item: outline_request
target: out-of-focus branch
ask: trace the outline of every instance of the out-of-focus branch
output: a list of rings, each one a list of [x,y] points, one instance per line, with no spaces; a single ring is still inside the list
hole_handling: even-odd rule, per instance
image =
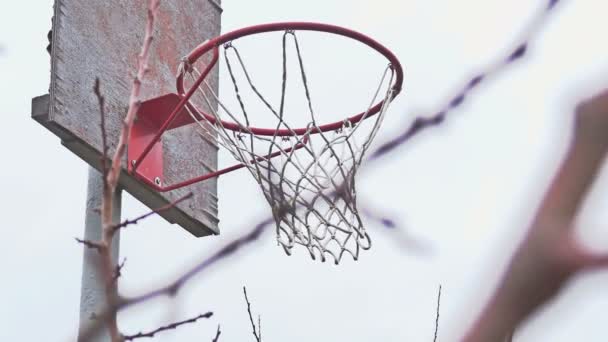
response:
[[[357,205],[360,212],[364,215],[368,222],[372,223],[374,222],[383,228],[382,232],[386,234],[391,242],[392,242],[400,249],[415,253],[419,255],[429,253],[431,249],[426,242],[416,237],[408,231],[406,227],[399,223],[388,214],[383,212],[380,208],[371,205],[369,201],[365,201],[363,196],[358,196],[357,201]]]
[[[145,333],[141,332],[137,334],[124,336],[124,341],[130,341],[141,338],[153,338],[157,334],[168,330],[172,330],[176,329],[181,326],[194,323],[201,319],[205,318],[206,319],[210,318],[214,314],[211,312],[207,312],[207,313],[199,315],[190,319],[185,320],[160,327],[152,331]]]
[[[415,119],[411,125],[373,151],[368,164],[381,157],[388,154],[406,143],[415,136],[429,128],[439,125],[444,122],[450,112],[461,106],[469,96],[479,85],[496,76],[510,65],[524,57],[529,49],[529,45],[532,38],[541,28],[556,7],[558,0],[549,0],[546,6],[535,19],[523,30],[522,37],[514,48],[512,48],[504,58],[500,59],[495,63],[489,66],[482,72],[474,76],[467,82],[452,96],[447,98],[444,105],[431,116],[420,116]]]
[[[49,55],[51,55],[52,51],[52,30],[49,30],[47,34],[48,45],[47,45],[46,49]],[[3,48],[4,47],[0,46],[0,52],[2,52]]]
[[[258,318],[258,325],[257,329],[256,327],[251,310],[251,305],[247,295],[246,287],[244,285],[243,290],[245,299],[247,306],[247,310],[251,325],[253,334],[257,342],[261,342],[262,341],[261,336],[261,319],[259,315]]]
[[[526,236],[513,257],[499,286],[476,322],[471,328],[463,341],[472,342],[501,341],[526,319],[558,294],[567,282],[580,272],[608,265],[608,255],[597,254],[589,251],[576,240],[573,222],[605,158],[608,147],[608,89],[577,107],[574,136],[565,158],[539,208]]]
[[[128,219],[119,224],[112,227],[112,229],[116,231],[116,230],[128,227],[128,226],[137,224],[140,221],[145,219],[149,217],[160,213],[167,210],[171,209],[175,207],[180,203],[193,197],[193,193],[191,192],[186,195],[162,207],[152,210],[149,212],[134,219]]]
[[[117,308],[122,309],[162,296],[168,296],[172,297],[176,295],[183,286],[190,280],[218,262],[234,254],[244,247],[256,241],[270,224],[274,223],[274,219],[267,219],[256,226],[247,234],[234,240],[222,248],[210,257],[205,259],[191,269],[173,282],[166,286],[151,292],[135,297],[122,299]]]

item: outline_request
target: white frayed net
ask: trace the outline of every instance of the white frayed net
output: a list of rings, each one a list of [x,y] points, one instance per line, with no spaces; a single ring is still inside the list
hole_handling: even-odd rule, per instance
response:
[[[394,95],[393,88],[394,69],[389,65],[384,71],[378,87],[362,120],[355,123],[345,120],[339,129],[329,132],[320,132],[314,112],[302,55],[295,31],[286,31],[283,36],[283,73],[281,98],[279,106],[273,106],[255,86],[234,43],[224,44],[224,58],[240,108],[236,111],[228,109],[208,83],[204,82],[198,90],[196,95],[216,121],[212,123],[204,117],[192,102],[186,107],[206,138],[217,137],[217,143],[231,153],[233,157],[245,166],[260,186],[276,220],[276,239],[288,255],[296,245],[305,246],[313,259],[325,261],[329,258],[338,264],[345,254],[350,254],[354,260],[358,259],[360,251],[371,248],[371,241],[357,209],[356,174],[364,156],[383,121],[387,109]],[[286,40],[292,36],[299,64],[300,78],[304,88],[310,119],[306,133],[298,135],[288,121],[284,106],[287,81],[286,72]],[[244,86],[249,87],[275,121],[273,129],[293,132],[290,136],[260,135],[251,132],[249,115],[240,91],[242,87],[235,76],[233,64],[240,68],[244,76]],[[179,71],[195,79],[200,76],[199,70],[193,65],[182,65]],[[381,110],[373,116],[367,116],[374,103],[383,98]],[[230,130],[223,126],[220,120],[235,122],[240,127],[240,131]]]

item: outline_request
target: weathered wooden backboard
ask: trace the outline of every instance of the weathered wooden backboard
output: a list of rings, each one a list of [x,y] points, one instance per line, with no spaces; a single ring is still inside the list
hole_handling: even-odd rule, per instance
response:
[[[142,45],[145,30],[148,0],[107,0],[101,1],[55,0],[51,55],[51,79],[50,94],[35,98],[32,107],[32,117],[59,137],[65,146],[95,168],[100,169],[101,147],[100,108],[93,90],[96,78],[100,79],[102,92],[106,100],[106,123],[110,152],[114,150],[126,111],[136,64],[136,57]],[[220,34],[220,0],[171,0],[162,2],[156,24],[150,57],[150,68],[142,87],[142,100],[175,91],[175,76],[181,58],[202,42]],[[210,180],[184,188],[164,193],[158,193],[128,174],[124,167],[120,181],[121,186],[150,208],[158,208],[190,192],[195,193],[193,199],[161,214],[167,221],[178,224],[196,236],[218,234],[217,201],[217,180]],[[164,181],[168,184],[200,175],[217,169],[217,148],[213,143],[200,139],[193,126],[189,125],[163,134],[164,164]],[[209,79],[217,90],[218,77],[217,72]]]

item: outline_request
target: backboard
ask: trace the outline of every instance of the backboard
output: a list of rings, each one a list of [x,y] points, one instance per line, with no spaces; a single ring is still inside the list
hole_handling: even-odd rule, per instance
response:
[[[147,15],[147,0],[111,0],[101,1],[55,0],[51,52],[51,81],[49,94],[34,98],[32,104],[32,117],[60,138],[63,145],[95,168],[100,169],[101,147],[100,108],[93,90],[96,78],[100,79],[101,91],[106,100],[106,124],[110,153],[114,150],[126,111],[136,64],[136,57],[142,45]],[[220,0],[170,0],[161,2],[150,55],[150,71],[143,82],[141,99],[144,100],[175,91],[175,78],[181,58],[203,41],[219,35],[221,11]],[[194,235],[201,236],[219,233],[217,213],[217,179],[212,179],[180,189],[162,193],[155,191],[126,172],[127,161],[125,156],[120,182],[123,188],[150,208],[157,208],[167,204],[190,192],[194,194],[193,199],[179,204],[176,208],[160,213],[169,222],[178,224]],[[187,125],[163,134],[164,163],[163,182],[172,183],[217,169],[217,147],[213,141],[201,139],[194,125]],[[216,91],[218,84],[217,71],[208,78]]]

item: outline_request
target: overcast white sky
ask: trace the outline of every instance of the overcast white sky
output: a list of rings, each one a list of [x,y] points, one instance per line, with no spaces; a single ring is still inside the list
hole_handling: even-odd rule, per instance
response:
[[[602,33],[608,30],[605,15],[608,5],[602,1],[566,2],[537,39],[527,59],[481,89],[441,127],[423,135],[359,178],[361,194],[399,220],[410,232],[432,246],[432,254],[420,256],[401,249],[377,227],[369,227],[375,245],[356,262],[346,259],[338,266],[311,261],[303,250],[288,258],[268,234],[263,241],[219,265],[187,287],[173,303],[161,300],[124,312],[120,318],[122,331],[129,333],[153,328],[170,319],[185,318],[213,310],[213,319],[161,335],[160,341],[210,341],[219,322],[222,326],[222,341],[253,341],[241,289],[246,284],[255,312],[262,315],[264,341],[432,341],[437,285],[443,284],[439,341],[455,341],[479,309],[523,231],[568,140],[572,105],[607,69],[608,46]],[[82,248],[72,240],[83,232],[87,165],[61,146],[58,138],[30,119],[30,98],[48,92],[49,62],[45,48],[52,10],[51,0],[13,2],[0,13],[0,102],[4,119],[0,136],[3,188],[0,200],[3,216],[2,228],[0,307],[0,341],[65,341],[77,329]],[[406,68],[405,91],[392,106],[378,140],[397,132],[417,112],[432,111],[440,100],[484,65],[505,52],[518,32],[537,9],[529,1],[441,0],[224,1],[223,31],[258,23],[293,20],[319,21],[350,27],[375,37],[395,52]],[[268,208],[250,175],[242,171],[219,180],[221,237],[197,239],[157,217],[123,233],[120,253],[128,259],[120,287],[130,295],[159,285],[248,228],[248,224],[268,214]],[[515,341],[606,341],[605,316],[608,306],[605,290],[608,273],[604,272],[578,278],[547,310],[518,332]],[[608,236],[602,224],[608,221],[607,182],[600,181],[581,218],[581,237],[595,248],[608,247]],[[125,193],[122,217],[133,217],[147,210]]]

